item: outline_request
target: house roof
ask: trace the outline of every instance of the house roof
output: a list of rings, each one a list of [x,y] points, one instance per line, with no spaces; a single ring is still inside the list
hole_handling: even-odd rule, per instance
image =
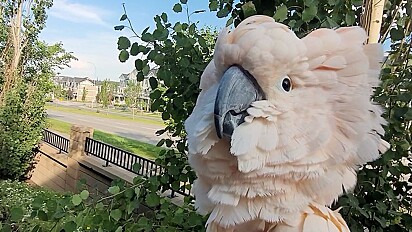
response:
[[[125,73],[121,74],[119,77],[119,80],[123,80],[121,79],[127,80],[128,79],[128,75],[130,74],[123,74]]]
[[[54,79],[55,81],[59,83],[70,82],[79,83],[86,80],[93,81],[88,77],[83,77],[85,78],[78,77],[62,76],[56,76]]]

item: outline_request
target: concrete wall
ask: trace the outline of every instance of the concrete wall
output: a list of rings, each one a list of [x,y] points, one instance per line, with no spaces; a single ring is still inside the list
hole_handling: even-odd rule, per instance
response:
[[[93,128],[74,125],[71,127],[69,154],[60,154],[59,150],[45,143],[41,144],[40,151],[36,156],[37,162],[35,168],[32,172],[31,181],[38,185],[60,192],[77,192],[85,187],[78,189],[81,180],[84,180],[87,187],[92,197],[107,196],[107,190],[110,186],[112,181],[118,179],[122,179],[129,183],[133,183],[133,178],[137,175],[133,173],[113,165],[105,166],[106,162],[98,158],[92,156],[88,156],[84,151],[85,141],[87,137],[93,137]],[[184,200],[183,196],[178,196],[171,199],[171,202],[177,205],[182,205]],[[161,194],[165,196],[170,196],[171,192],[169,190]]]
[[[108,188],[112,180],[117,179],[124,179],[127,181],[131,181],[133,177],[129,173],[130,177],[122,174],[118,175],[112,174],[110,171],[103,167],[103,161],[97,159],[86,155],[84,151],[84,146],[86,137],[93,137],[93,128],[78,126],[74,125],[71,129],[69,154],[59,153],[58,149],[44,143],[40,147],[40,151],[36,157],[37,164],[32,172],[31,180],[36,184],[60,192],[77,192],[79,186],[80,180],[86,181],[86,184],[89,191],[98,195],[105,195]]]

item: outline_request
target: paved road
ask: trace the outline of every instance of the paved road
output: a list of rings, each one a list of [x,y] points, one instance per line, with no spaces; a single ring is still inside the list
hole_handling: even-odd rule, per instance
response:
[[[155,144],[160,140],[160,137],[156,136],[155,133],[158,130],[163,128],[162,126],[129,121],[103,118],[99,117],[95,117],[90,115],[83,115],[65,112],[51,110],[47,110],[48,116],[52,118],[67,122],[73,124],[78,124],[93,127],[94,129],[114,134],[121,136],[138,140],[144,142]]]

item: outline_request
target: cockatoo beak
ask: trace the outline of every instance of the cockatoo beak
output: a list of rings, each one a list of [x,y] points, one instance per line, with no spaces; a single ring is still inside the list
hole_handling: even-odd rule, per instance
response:
[[[245,121],[243,120],[247,115],[247,109],[250,107],[251,103],[265,98],[265,94],[253,76],[240,66],[234,65],[225,71],[218,87],[217,95],[214,108],[214,116],[216,131],[219,138],[223,138],[224,137],[230,139],[235,128]]]

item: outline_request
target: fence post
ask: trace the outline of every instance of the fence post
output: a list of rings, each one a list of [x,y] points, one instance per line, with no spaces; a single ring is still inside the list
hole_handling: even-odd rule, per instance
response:
[[[82,157],[86,155],[85,150],[85,146],[86,138],[88,137],[92,138],[94,130],[92,128],[79,125],[73,125],[71,128],[70,138],[70,142],[68,156],[67,172],[66,183],[66,191],[73,191],[73,192],[77,191],[77,183],[79,180],[79,172],[80,166],[78,162]]]

